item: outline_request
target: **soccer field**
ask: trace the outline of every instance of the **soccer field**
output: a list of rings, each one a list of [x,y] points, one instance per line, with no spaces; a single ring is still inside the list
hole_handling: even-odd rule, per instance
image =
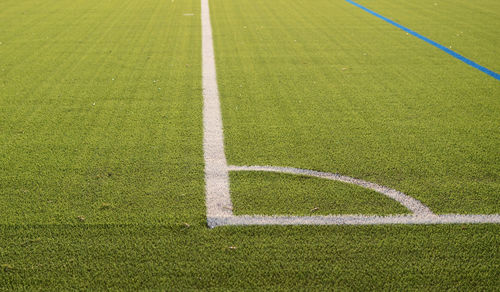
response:
[[[75,0],[19,1],[3,0],[0,9],[0,289],[171,289],[374,290],[443,289],[493,290],[500,286],[500,81],[499,5],[495,0],[458,1],[232,0]]]

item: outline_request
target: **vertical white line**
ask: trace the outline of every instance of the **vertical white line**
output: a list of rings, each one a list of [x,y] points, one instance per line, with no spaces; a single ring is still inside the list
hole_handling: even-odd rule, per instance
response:
[[[206,200],[207,218],[222,217],[227,217],[233,215],[229,189],[229,185],[228,168],[224,151],[224,145],[223,128],[216,74],[212,32],[210,17],[209,4],[208,0],[201,0],[202,45],[202,80],[204,104],[203,107],[203,115],[204,137],[203,143],[205,166]]]

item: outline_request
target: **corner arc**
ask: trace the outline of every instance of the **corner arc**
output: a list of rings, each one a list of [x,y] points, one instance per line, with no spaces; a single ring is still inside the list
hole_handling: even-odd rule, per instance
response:
[[[235,166],[231,165],[227,167],[229,171],[258,171],[282,173],[297,175],[303,175],[332,180],[356,185],[382,194],[398,202],[409,210],[415,215],[420,216],[431,216],[435,215],[429,208],[416,199],[396,190],[370,182],[342,175],[331,173],[290,167],[268,166]]]

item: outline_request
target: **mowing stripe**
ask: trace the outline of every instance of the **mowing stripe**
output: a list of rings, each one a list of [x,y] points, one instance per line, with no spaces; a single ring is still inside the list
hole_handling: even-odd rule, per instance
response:
[[[430,215],[426,216],[408,215],[382,216],[347,215],[337,216],[333,215],[327,216],[261,216],[257,215],[249,216],[245,215],[237,216],[208,218],[208,224],[210,228],[227,225],[374,225],[397,224],[459,224],[500,223],[500,215],[496,214],[488,215],[473,215],[448,214],[444,215]]]
[[[416,32],[401,25],[388,18],[381,15],[359,4],[351,0],[344,0],[349,3],[367,12],[385,21],[410,34],[428,43],[452,56],[461,61],[469,65],[498,80],[500,80],[500,74],[497,73],[489,69],[482,66],[467,58],[438,43],[426,37],[421,35]]]
[[[354,178],[337,174],[297,168],[269,166],[229,166],[229,171],[261,171],[283,173],[298,175],[303,175],[327,179],[357,185],[361,187],[373,190],[395,200],[417,215],[424,216],[433,215],[432,211],[426,206],[419,201],[403,193],[377,184]]]
[[[227,164],[224,149],[224,141],[218,88],[216,78],[216,72],[212,33],[208,0],[201,0],[202,45],[202,80],[204,104],[203,107],[203,124],[204,132],[203,143],[205,167],[206,195],[206,200],[207,216],[210,217],[214,216],[221,217],[232,215],[232,205],[229,190],[229,182]]]

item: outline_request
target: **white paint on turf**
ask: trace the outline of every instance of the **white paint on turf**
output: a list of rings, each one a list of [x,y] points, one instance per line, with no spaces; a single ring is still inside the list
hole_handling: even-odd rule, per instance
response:
[[[496,214],[488,215],[471,215],[449,214],[443,215],[430,215],[426,216],[410,215],[375,216],[353,215],[348,215],[308,216],[273,216],[245,215],[225,217],[208,217],[207,221],[209,228],[228,225],[374,225],[397,224],[461,224],[484,223],[500,223],[500,215]]]
[[[369,189],[373,190],[397,201],[411,211],[416,215],[421,215],[425,216],[429,215],[433,215],[432,211],[426,206],[419,201],[401,192],[377,184],[346,176],[326,172],[322,172],[311,170],[288,167],[264,166],[229,166],[229,171],[259,171],[283,173],[316,177],[352,184]]]
[[[417,200],[407,195],[392,189],[369,182],[341,175],[323,172],[287,167],[263,166],[232,166],[228,167],[224,151],[224,143],[223,128],[216,74],[212,32],[208,0],[201,0],[202,46],[202,80],[204,105],[203,106],[203,124],[204,132],[203,143],[205,166],[207,222],[210,228],[226,225],[363,225],[386,224],[439,224],[462,223],[500,223],[500,215],[496,214],[488,215],[462,215],[458,214],[436,215],[426,206]],[[249,215],[237,216],[233,215],[229,187],[228,170],[235,171],[267,171],[312,176],[349,183],[377,191],[399,202],[414,213],[411,215],[373,216],[358,215],[300,216],[271,216]]]
[[[224,140],[218,88],[216,78],[215,61],[208,0],[201,0],[201,7],[202,39],[202,81],[204,102],[203,109],[203,121],[204,133],[203,144],[205,165],[206,199],[207,217],[219,217],[232,216],[232,205],[229,192],[229,182],[227,164],[224,149]]]

